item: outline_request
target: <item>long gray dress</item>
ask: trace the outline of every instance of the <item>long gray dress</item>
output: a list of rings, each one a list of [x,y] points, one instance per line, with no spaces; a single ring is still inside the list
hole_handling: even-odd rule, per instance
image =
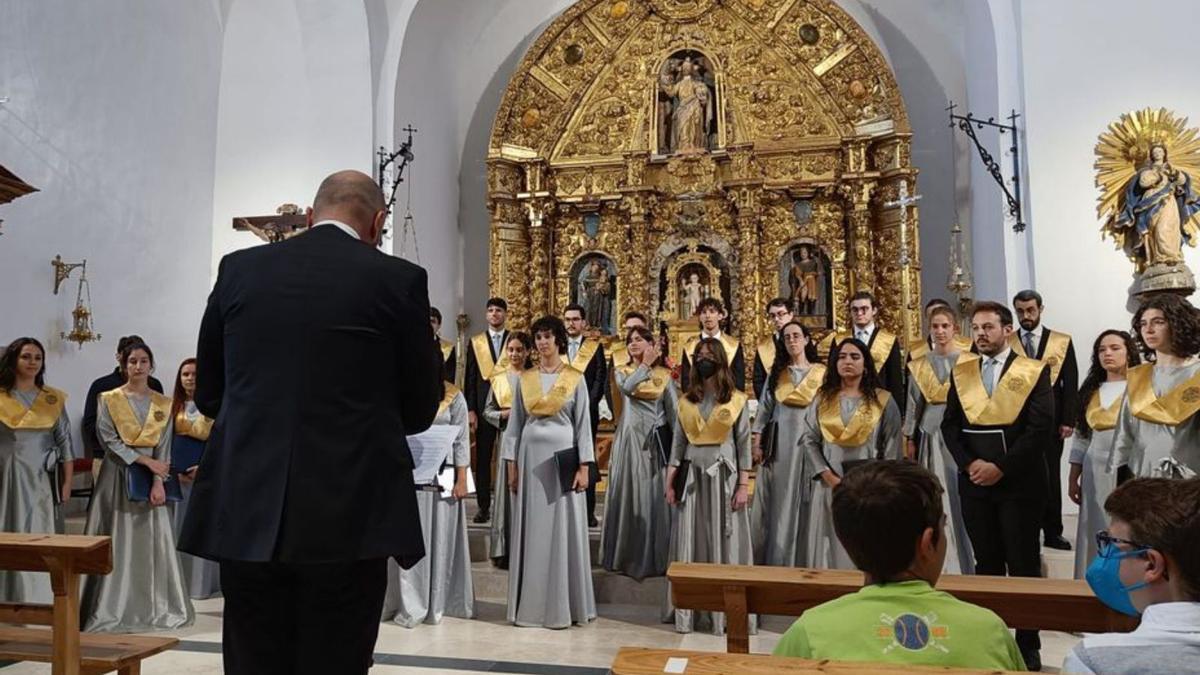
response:
[[[0,531],[24,533],[63,533],[61,510],[54,504],[52,469],[55,464],[74,461],[69,419],[65,408],[49,428],[35,429],[13,428],[0,421]],[[53,599],[49,575],[44,573],[0,571],[0,602],[50,604]],[[42,390],[25,392],[14,389],[10,395],[27,410],[32,407]],[[60,391],[46,390],[50,395],[63,396]]]
[[[1092,429],[1090,437],[1084,438],[1077,430],[1073,438],[1069,461],[1082,466],[1081,481],[1081,503],[1079,509],[1075,551],[1075,578],[1080,579],[1084,578],[1087,568],[1097,553],[1095,533],[1107,526],[1107,517],[1103,507],[1104,502],[1115,487],[1115,474],[1107,470],[1108,455],[1113,443],[1115,428],[1103,430]],[[1126,381],[1102,383],[1099,390],[1100,405],[1107,409],[1125,394]]]
[[[732,502],[739,478],[739,471],[748,471],[752,464],[748,410],[744,406],[726,439],[719,445],[693,445],[687,438],[677,414],[675,423],[670,464],[678,468],[685,459],[690,461],[681,503],[677,507],[677,521],[672,538],[671,561],[748,565],[753,565],[753,551],[748,507],[734,512]],[[725,623],[724,613],[674,609],[674,620],[676,632],[686,633],[707,628],[714,634],[724,634]],[[707,420],[716,405],[713,395],[706,395],[698,405],[701,416]]]
[[[894,400],[889,400],[880,420],[864,444],[854,447],[843,447],[824,439],[819,424],[820,396],[809,406],[800,440],[814,467],[813,481],[815,489],[810,512],[807,567],[826,569],[851,569],[855,568],[835,534],[832,517],[832,491],[819,476],[827,468],[839,476],[843,476],[843,462],[876,458],[897,459],[901,458],[901,415]],[[848,424],[863,400],[842,396],[838,401],[843,424]]]
[[[149,502],[133,502],[128,499],[126,488],[126,468],[141,454],[150,454],[154,459],[169,463],[173,422],[169,420],[155,448],[127,446],[119,434],[103,398],[98,406],[97,432],[106,452],[95,487],[95,493],[85,526],[85,534],[111,536],[113,540],[113,570],[109,575],[85,577],[81,605],[81,624],[84,630],[94,632],[142,632],[177,629],[191,624],[195,615],[175,544],[170,508],[151,506]],[[127,396],[136,420],[144,425],[151,406],[151,397]]]
[[[219,563],[180,552],[179,555],[183,571],[187,584],[189,596],[194,599],[204,599],[212,597],[220,593]],[[190,498],[193,486],[192,482],[181,482],[182,502],[168,504],[173,512],[173,533],[177,539],[190,504]],[[182,413],[191,421],[195,422],[202,416],[193,401],[188,401]]]
[[[516,462],[518,469],[518,490],[514,501],[509,558],[508,620],[516,625],[564,628],[589,622],[597,616],[591,569],[585,496],[582,492],[562,492],[554,455],[559,451],[577,447],[580,464],[595,461],[590,422],[586,382],[581,378],[574,392],[555,414],[544,416],[531,415],[518,382],[515,388],[513,405],[503,440],[501,459]],[[550,392],[558,375],[538,373],[543,392]]]
[[[754,433],[763,433],[772,422],[778,423],[778,436],[774,459],[758,468],[750,513],[755,564],[794,567],[804,566],[807,558],[806,546],[810,504],[813,494],[812,465],[800,444],[802,422],[808,407],[791,406],[777,401],[773,388],[767,385],[763,390],[754,424]],[[801,383],[812,368],[789,367],[787,374],[793,384]]]
[[[403,570],[393,558],[388,560],[388,581],[382,617],[409,629],[423,623],[438,624],[444,615],[467,619],[474,617],[474,597],[467,532],[466,504],[434,486],[417,486],[417,498],[426,554],[424,558],[409,570]],[[450,460],[455,467],[470,467],[468,409],[462,393],[457,393],[446,408],[438,413],[432,424],[458,427]]]
[[[1125,398],[1118,421],[1109,462],[1109,470],[1115,472],[1120,466],[1127,466],[1136,477],[1193,477],[1200,474],[1200,414],[1193,415],[1180,425],[1170,426],[1140,419],[1133,415],[1128,397]],[[1157,396],[1162,397],[1194,376],[1200,369],[1200,361],[1176,368],[1169,368],[1157,365],[1140,367],[1153,367],[1152,388]]]
[[[910,376],[907,389],[908,397],[907,413],[904,423],[904,436],[911,438],[919,427],[921,434],[917,461],[940,479],[944,490],[942,496],[943,510],[949,520],[947,551],[943,572],[953,574],[974,574],[974,555],[965,525],[957,485],[960,470],[942,439],[941,424],[946,407],[945,403],[930,403],[923,394],[914,376]],[[960,354],[940,355],[930,351],[923,358],[931,365],[940,384],[948,380]]]
[[[635,396],[638,387],[656,374],[643,364],[633,368],[621,368],[614,373],[621,395],[622,411],[613,440],[609,468],[609,479],[602,536],[602,564],[605,569],[623,573],[639,581],[647,577],[664,575],[669,562],[671,521],[664,495],[665,465],[660,452],[657,428],[665,425],[674,426],[676,395],[669,374],[664,371],[656,375],[668,379],[662,394],[658,399],[647,400]]]
[[[508,568],[509,542],[511,535],[511,516],[514,494],[508,489],[507,464],[500,458],[497,468],[496,481],[497,486],[493,491],[491,513],[489,557],[496,566],[504,569]],[[509,371],[492,378],[493,383],[483,415],[485,421],[501,432],[496,435],[498,443],[502,443],[503,433],[507,427],[507,421],[500,416],[502,411],[511,409],[511,405],[504,405],[497,399],[498,389],[496,379],[500,377],[506,378],[511,392],[519,386],[519,374]],[[511,404],[511,399],[505,403]]]

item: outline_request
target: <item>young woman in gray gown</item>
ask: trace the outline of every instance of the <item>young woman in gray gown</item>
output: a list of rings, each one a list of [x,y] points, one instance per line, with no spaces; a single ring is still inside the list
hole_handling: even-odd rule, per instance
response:
[[[951,384],[950,374],[960,358],[975,358],[971,353],[963,354],[958,346],[957,333],[958,318],[953,309],[945,305],[932,307],[928,315],[932,347],[922,356],[909,361],[908,401],[903,433],[907,440],[906,457],[919,463],[940,479],[942,486],[943,511],[949,520],[947,550],[943,571],[953,574],[974,574],[974,556],[966,530],[957,488],[958,467],[943,441],[941,425]],[[919,447],[915,437],[920,429]]]
[[[195,357],[183,360],[178,370],[172,403],[172,417],[174,421],[174,434],[172,440],[172,456],[178,461],[178,450],[182,445],[207,442],[214,421],[200,414],[194,401],[196,365]],[[220,594],[219,563],[183,553],[179,553],[190,597],[194,599],[205,599]],[[190,497],[198,466],[183,467],[175,466],[186,471],[174,475],[180,482],[182,501],[168,505],[173,509],[173,532],[177,538],[182,527],[190,501]]]
[[[534,351],[533,342],[528,333],[521,331],[511,331],[505,347],[509,368],[491,377],[490,394],[483,414],[485,421],[501,432],[496,435],[499,443],[502,439],[511,411],[515,391],[519,386],[521,374],[533,365],[529,355]],[[489,557],[494,565],[502,569],[508,569],[508,543],[511,537],[511,517],[513,493],[507,489],[493,490],[493,500],[491,512]],[[500,459],[497,474],[500,483],[505,483],[508,472],[504,459]]]
[[[1106,528],[1108,520],[1103,504],[1115,486],[1115,475],[1107,471],[1108,456],[1112,445],[1117,420],[1126,390],[1127,369],[1140,363],[1134,340],[1127,332],[1110,329],[1102,332],[1093,345],[1090,369],[1079,391],[1079,404],[1069,460],[1068,496],[1080,507],[1075,544],[1075,578],[1083,579],[1089,564],[1098,553],[1094,533]]]
[[[1200,474],[1200,398],[1195,395],[1200,388],[1200,312],[1187,300],[1175,295],[1156,295],[1145,301],[1134,316],[1133,325],[1143,355],[1149,363],[1128,369],[1126,395],[1118,420],[1109,466],[1110,471],[1142,477],[1190,478]]]
[[[589,481],[589,465],[595,462],[590,424],[588,391],[582,373],[568,366],[561,356],[567,353],[567,335],[562,319],[546,315],[530,326],[538,357],[536,366],[523,373],[516,388],[500,457],[508,463],[508,487],[515,495],[509,556],[508,620],[518,626],[537,626],[559,629],[592,621],[596,616],[584,493]],[[564,489],[561,476],[568,478],[571,484]],[[565,473],[577,463],[572,477]]]
[[[816,402],[809,407],[800,440],[816,470],[818,480],[810,511],[808,568],[854,569],[853,563],[836,537],[832,520],[832,492],[846,472],[856,464],[877,459],[901,459],[901,418],[897,404],[880,384],[869,349],[860,341],[850,338],[831,348],[830,364]]]
[[[470,460],[468,408],[464,396],[452,383],[444,382],[444,395],[432,425],[453,428],[456,432],[451,452],[442,471],[453,471],[453,486],[450,492],[443,492],[437,484],[415,486],[426,554],[423,559],[410,569],[404,570],[391,558],[388,562],[388,582],[383,611],[383,618],[410,629],[422,623],[439,624],[444,615],[467,619],[474,617],[474,597],[468,541],[465,497],[468,493],[467,476]]]
[[[762,394],[754,424],[752,456],[755,463],[759,465],[750,513],[756,564],[795,567],[804,566],[807,560],[806,552],[809,505],[812,497],[813,466],[799,444],[803,419],[824,379],[826,367],[818,363],[816,348],[806,328],[798,321],[792,320],[780,329],[784,350],[777,350]]]
[[[153,368],[153,354],[145,344],[133,343],[121,352],[121,363],[127,382],[121,387],[101,394],[98,406],[97,432],[106,452],[95,487],[95,495],[85,524],[85,534],[109,536],[113,539],[113,571],[107,575],[85,577],[81,603],[81,625],[86,631],[139,632],[177,629],[191,624],[194,614],[176,547],[163,481],[171,479],[170,446],[172,436],[171,399],[152,391],[147,384]],[[154,477],[148,502],[132,502],[127,491],[127,469],[135,463],[144,466]]]
[[[677,508],[677,523],[672,537],[671,556],[672,561],[748,565],[754,564],[748,507],[749,472],[752,465],[750,435],[745,394],[737,390],[723,345],[718,339],[704,338],[699,341],[692,354],[693,369],[687,390],[679,402],[665,491],[667,502]],[[714,634],[724,633],[724,614],[675,609],[674,614],[675,631],[685,633],[710,627]],[[682,492],[675,492],[675,475],[684,472]]]
[[[671,450],[668,439],[674,420],[677,401],[670,371],[661,365],[661,354],[649,329],[639,326],[628,330],[625,343],[630,359],[626,365],[618,367],[614,375],[621,396],[622,410],[613,439],[602,541],[602,564],[605,569],[620,572],[637,580],[665,574],[668,563],[671,525],[669,510],[663,498],[667,456]]]
[[[11,343],[0,358],[0,502],[0,531],[26,533],[62,533],[62,519],[55,492],[63,503],[70,497],[73,454],[69,420],[65,408],[66,394],[45,384],[44,348],[36,339],[25,337]],[[43,573],[0,571],[0,602],[49,604],[54,600],[48,575]],[[56,478],[55,467],[61,468],[61,481]]]

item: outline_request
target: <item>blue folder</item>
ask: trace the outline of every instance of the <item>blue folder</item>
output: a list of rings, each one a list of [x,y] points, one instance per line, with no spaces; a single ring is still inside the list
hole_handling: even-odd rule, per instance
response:
[[[132,464],[127,467],[126,473],[127,477],[127,496],[131,502],[150,502],[149,496],[153,483],[153,474],[148,468],[140,464]],[[164,481],[167,502],[177,502],[182,501],[182,494],[179,480],[173,475]]]
[[[171,462],[172,472],[177,474],[186,473],[190,468],[198,466],[206,445],[206,441],[202,441],[186,436],[177,434],[173,438],[171,449]]]

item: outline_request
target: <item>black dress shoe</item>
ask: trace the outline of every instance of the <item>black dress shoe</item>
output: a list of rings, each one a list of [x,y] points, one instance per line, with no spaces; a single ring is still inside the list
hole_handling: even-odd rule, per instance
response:
[[[591,528],[595,528],[599,526],[598,519],[594,516],[590,516],[588,519],[588,526]]]
[[[1044,543],[1045,546],[1056,550],[1069,551],[1073,549],[1070,542],[1061,536],[1055,536],[1053,537],[1046,537]]]
[[[1036,672],[1042,670],[1042,664],[1039,650],[1034,650],[1024,651],[1024,649],[1021,653],[1026,666],[1027,670]]]
[[[477,524],[481,524],[486,523],[490,521],[490,514],[487,510],[482,510],[477,512],[473,519],[473,523]]]

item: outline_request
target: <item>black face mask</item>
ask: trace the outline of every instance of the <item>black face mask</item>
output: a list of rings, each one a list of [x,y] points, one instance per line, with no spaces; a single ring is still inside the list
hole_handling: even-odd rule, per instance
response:
[[[700,359],[696,365],[696,371],[702,379],[707,379],[713,376],[717,370],[717,364],[711,360],[705,359]]]

